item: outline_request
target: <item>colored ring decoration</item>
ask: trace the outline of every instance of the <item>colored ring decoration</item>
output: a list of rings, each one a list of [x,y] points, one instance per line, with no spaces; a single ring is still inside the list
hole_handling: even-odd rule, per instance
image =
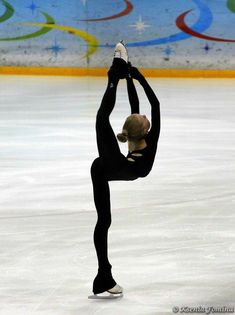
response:
[[[14,9],[7,1],[3,0],[2,1],[2,2],[6,9],[4,13],[0,18],[0,23],[4,22],[12,17],[14,13]]]
[[[191,27],[194,29],[198,32],[202,32],[208,29],[212,23],[213,19],[212,13],[208,7],[203,1],[199,0],[192,0],[197,6],[200,12],[200,15],[198,21]],[[187,39],[191,37],[192,37],[192,35],[184,32],[180,32],[166,37],[148,40],[146,41],[129,43],[125,46],[129,47],[133,47],[150,46],[160,45],[168,43],[175,42]],[[113,44],[109,45],[103,44],[99,47],[104,47],[102,48],[108,47],[112,48],[116,46]]]
[[[38,37],[47,33],[52,30],[50,29],[52,28],[48,27],[48,26],[55,23],[54,19],[51,16],[44,12],[42,12],[42,13],[46,19],[46,23],[48,24],[43,24],[43,26],[39,31],[24,35],[16,37],[10,38],[0,38],[0,41],[9,41],[24,40],[26,39]]]
[[[233,0],[228,0],[227,2],[227,6],[230,11],[234,13],[235,13],[235,1]]]
[[[223,42],[235,42],[235,40],[219,38],[218,37],[214,37],[202,34],[195,31],[187,26],[185,22],[185,18],[188,13],[192,11],[193,10],[190,10],[185,12],[178,17],[176,21],[176,24],[180,30],[181,29],[184,32],[192,36],[202,39],[214,41]]]
[[[126,4],[126,8],[124,10],[117,14],[110,16],[101,18],[87,19],[81,20],[79,21],[94,22],[105,21],[119,18],[124,16],[130,14],[130,13],[133,9],[133,6],[131,2],[127,0],[124,0]]]
[[[76,28],[62,25],[51,24],[37,23],[21,23],[21,25],[30,26],[44,27],[46,28],[55,29],[66,32],[73,35],[81,37],[82,39],[86,41],[89,47],[86,53],[86,54],[83,55],[82,58],[88,57],[96,51],[99,45],[99,43],[95,36],[92,35],[86,32]]]

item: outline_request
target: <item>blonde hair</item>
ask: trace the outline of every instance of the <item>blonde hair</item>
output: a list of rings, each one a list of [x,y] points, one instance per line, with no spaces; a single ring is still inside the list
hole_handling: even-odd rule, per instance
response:
[[[119,141],[124,143],[128,141],[126,140],[135,141],[140,140],[144,138],[146,134],[146,130],[144,129],[142,121],[139,120],[138,114],[133,114],[129,116],[128,116],[123,126],[122,132],[118,134],[117,133],[117,138]]]

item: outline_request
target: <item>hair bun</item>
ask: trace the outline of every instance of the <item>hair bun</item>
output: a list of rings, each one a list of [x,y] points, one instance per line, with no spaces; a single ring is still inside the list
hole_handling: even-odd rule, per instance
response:
[[[127,142],[128,138],[127,140],[127,135],[124,133],[119,133],[118,135],[117,133],[117,138],[119,141],[124,143]]]

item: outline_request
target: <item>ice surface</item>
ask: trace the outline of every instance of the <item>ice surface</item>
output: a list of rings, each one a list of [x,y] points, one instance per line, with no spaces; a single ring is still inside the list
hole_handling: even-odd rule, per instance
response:
[[[106,78],[94,78],[0,76],[0,225],[0,315],[139,315],[172,314],[172,306],[235,306],[235,137],[235,80],[195,79],[149,79],[161,102],[162,129],[154,168],[148,177],[132,182],[111,182],[111,190],[113,221],[109,236],[109,248],[114,278],[124,289],[124,298],[117,301],[95,301],[86,299],[91,293],[92,283],[97,267],[96,257],[93,245],[93,230],[96,220],[89,170],[91,163],[97,155],[94,127],[95,115],[106,86]],[[121,81],[118,90],[117,104],[111,119],[115,132],[119,132],[125,117],[129,114],[125,82]],[[138,86],[140,96],[142,112],[149,114],[149,106],[142,89]],[[121,145],[122,151],[126,153],[126,145]]]

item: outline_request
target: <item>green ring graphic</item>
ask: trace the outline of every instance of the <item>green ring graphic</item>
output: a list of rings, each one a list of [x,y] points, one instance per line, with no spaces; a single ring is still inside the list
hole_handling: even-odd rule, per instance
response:
[[[43,23],[18,23],[18,25],[28,26],[35,27],[42,27],[37,31],[32,33],[10,38],[0,38],[0,41],[13,41],[24,40],[41,36],[49,32],[53,29],[58,29],[56,30],[64,31],[70,34],[80,37],[87,42],[88,48],[86,53],[81,57],[83,58],[87,57],[92,54],[96,51],[99,45],[98,41],[96,37],[82,30],[75,28],[67,26],[61,25],[56,25],[54,19],[50,15],[45,12],[40,13],[45,17],[46,21]],[[4,13],[0,18],[0,22],[3,22],[11,18],[14,13],[14,9],[6,0],[1,0],[6,9]]]
[[[0,23],[4,22],[12,17],[14,13],[14,9],[7,1],[3,0],[2,1],[3,5],[5,6],[6,10],[2,16],[0,16]]]
[[[227,3],[227,5],[228,9],[234,13],[235,13],[235,0],[228,0]]]
[[[7,41],[24,40],[26,39],[38,37],[47,33],[51,31],[51,28],[49,27],[42,27],[40,30],[32,33],[16,37],[12,38],[0,38],[0,41]],[[44,12],[41,12],[44,16],[46,19],[46,24],[55,24],[55,21],[51,16]]]

